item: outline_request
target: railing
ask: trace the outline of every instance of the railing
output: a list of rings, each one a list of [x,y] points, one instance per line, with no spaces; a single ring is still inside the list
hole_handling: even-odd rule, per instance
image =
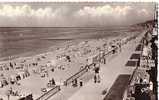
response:
[[[61,86],[56,86],[47,92],[43,94],[43,95],[36,99],[37,100],[47,100],[52,96],[54,95],[61,90],[60,87]]]
[[[109,51],[103,56],[107,56],[113,53],[113,51],[115,51],[119,48],[117,47],[116,47],[110,51]]]
[[[73,82],[74,80],[78,78],[84,74],[88,71],[88,67],[89,69],[93,64],[94,63],[91,64],[84,67],[86,68],[84,68],[70,77],[64,81],[64,85],[66,86]],[[108,52],[104,55],[102,56],[106,56],[109,55],[113,53],[113,50],[117,50],[118,48],[116,46],[115,48]],[[99,57],[98,62],[103,58],[101,57]],[[98,54],[97,56],[99,56]]]
[[[84,67],[86,68],[84,68],[70,77],[64,81],[64,85],[66,86],[73,82],[74,80],[78,78],[84,74],[88,71],[88,67],[89,69],[93,64],[94,63],[91,64]],[[110,55],[114,53],[112,52],[115,52],[115,54],[118,49],[118,47],[114,47],[114,48],[103,55],[104,56],[102,57],[100,57],[100,54],[96,56],[97,58],[99,57],[99,59],[97,59],[97,62],[95,63],[102,61],[100,60],[104,58],[103,57],[104,57],[105,60],[105,56],[106,57]],[[135,38],[135,37],[131,38],[127,41],[127,42]],[[97,56],[98,56],[98,57],[97,57]]]
[[[74,80],[78,78],[84,74],[88,71],[88,68],[84,67],[86,68],[84,68],[72,76],[65,80],[67,81],[64,81],[64,85],[66,86],[72,82]]]
[[[70,77],[64,81],[64,85],[66,86],[73,82],[74,80],[80,77],[88,71],[88,67],[89,69],[93,64],[94,63],[91,64],[84,67],[86,68],[81,69],[81,70]],[[52,96],[54,95],[61,90],[60,87],[61,86],[57,86],[53,88],[52,89],[45,93],[37,99],[35,100],[47,100]],[[105,54],[102,56],[104,57],[108,56],[112,54],[113,54],[114,51],[115,53],[118,48],[119,47],[115,47],[115,48],[109,51]],[[99,56],[98,62],[100,62],[101,59],[104,59],[98,55],[96,56]]]

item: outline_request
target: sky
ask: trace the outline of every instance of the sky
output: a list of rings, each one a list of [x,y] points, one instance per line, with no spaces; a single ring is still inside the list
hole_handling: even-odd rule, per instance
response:
[[[0,27],[85,27],[110,26],[124,26],[131,25],[149,20],[152,20],[154,16],[154,12],[155,4],[153,3],[104,3],[100,2],[102,3],[0,3]]]

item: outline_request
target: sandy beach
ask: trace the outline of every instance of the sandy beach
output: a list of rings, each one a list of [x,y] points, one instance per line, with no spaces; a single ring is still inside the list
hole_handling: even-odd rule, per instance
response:
[[[86,2],[26,2],[0,2],[0,100],[156,100],[157,94],[157,88],[158,80],[157,82],[158,50],[158,6],[158,2]]]
[[[112,44],[116,45],[117,42],[123,42],[127,40],[124,40],[139,33],[137,32],[133,32],[135,34],[130,35],[131,32],[126,34],[121,34],[117,36],[113,36],[105,38],[93,39],[79,39],[66,41],[62,43],[59,45],[53,46],[38,52],[38,55],[36,51],[32,52],[28,52],[17,56],[19,57],[12,60],[6,61],[2,61],[1,63],[2,67],[4,64],[8,64],[11,62],[13,65],[16,61],[16,65],[6,71],[6,70],[1,71],[0,73],[4,75],[4,77],[10,78],[12,75],[16,75],[23,70],[27,70],[28,71],[30,75],[27,77],[23,79],[18,81],[21,85],[17,86],[16,84],[12,85],[8,85],[2,88],[0,88],[0,90],[2,97],[6,97],[6,90],[8,90],[11,86],[14,91],[17,91],[26,95],[27,94],[32,93],[34,98],[38,98],[39,97],[44,93],[40,91],[42,88],[46,88],[48,82],[53,78],[54,78],[57,85],[63,85],[64,81],[68,78],[76,73],[82,68],[88,64],[87,59],[94,56],[95,55],[99,54],[101,50],[107,52],[111,50],[111,48],[110,48]],[[71,61],[70,63],[66,57],[67,57],[68,55]],[[12,99],[16,98],[17,97],[11,96]]]

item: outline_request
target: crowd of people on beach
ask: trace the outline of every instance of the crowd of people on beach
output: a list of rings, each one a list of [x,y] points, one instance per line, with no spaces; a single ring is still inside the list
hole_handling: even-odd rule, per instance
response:
[[[118,39],[112,40],[110,43],[109,41],[109,45],[104,44],[102,45],[107,46],[107,49],[101,49],[100,47],[100,52],[96,53],[96,55],[94,55],[87,59],[87,63],[88,62],[86,66],[84,67],[82,67],[81,71],[80,71],[73,76],[72,75],[69,79],[70,81],[72,77],[72,86],[74,87],[78,86],[78,83],[82,83],[83,85],[83,82],[81,82],[81,78],[78,79],[79,75],[80,76],[82,75],[79,73],[83,73],[83,69],[86,69],[87,71],[87,67],[89,71],[91,68],[94,72],[94,83],[99,83],[101,82],[100,71],[100,64],[106,64],[106,61],[107,57],[108,57],[121,52],[122,50],[122,46],[127,43],[133,39],[135,39],[137,36],[137,34],[134,34],[134,35],[127,37],[129,38]],[[80,82],[77,81],[79,80]],[[68,83],[69,85],[69,80]],[[80,84],[79,86],[81,86]],[[123,41],[124,40],[126,41]],[[67,82],[66,83],[67,85]]]
[[[7,85],[11,84],[15,84],[20,85],[20,83],[18,83],[18,81],[26,78],[35,74],[40,74],[41,78],[45,77],[49,77],[49,71],[54,72],[57,70],[65,70],[69,69],[72,63],[73,63],[80,66],[75,69],[79,70],[82,69],[81,66],[86,66],[93,63],[95,64],[94,67],[94,82],[96,83],[100,83],[100,78],[99,74],[100,70],[100,65],[96,63],[94,63],[97,59],[95,57],[100,54],[104,55],[110,51],[113,51],[113,53],[118,52],[113,48],[118,48],[118,49],[121,53],[122,49],[122,45],[126,44],[131,39],[136,37],[136,34],[130,35],[129,33],[129,36],[123,37],[118,37],[111,40],[110,41],[106,39],[96,39],[86,40],[75,45],[71,45],[69,44],[65,46],[62,48],[57,48],[57,50],[56,50],[52,52],[52,51],[38,55],[29,57],[21,57],[13,60],[5,61],[0,64],[0,75],[1,73],[0,80],[0,87],[2,88]],[[46,86],[50,87],[51,85],[55,86],[56,84],[56,80],[52,76],[50,80],[50,81],[46,83]],[[81,78],[80,82],[80,86],[83,86],[83,82]],[[76,80],[73,80],[74,84],[78,84]]]

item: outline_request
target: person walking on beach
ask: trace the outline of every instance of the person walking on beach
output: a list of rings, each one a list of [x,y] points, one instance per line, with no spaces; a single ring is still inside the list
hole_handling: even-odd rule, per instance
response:
[[[83,82],[81,78],[79,81],[80,86],[83,86]]]
[[[100,82],[100,74],[99,76],[100,65],[98,64],[97,63],[94,70],[95,72],[94,79],[94,83],[98,82],[99,84]]]

